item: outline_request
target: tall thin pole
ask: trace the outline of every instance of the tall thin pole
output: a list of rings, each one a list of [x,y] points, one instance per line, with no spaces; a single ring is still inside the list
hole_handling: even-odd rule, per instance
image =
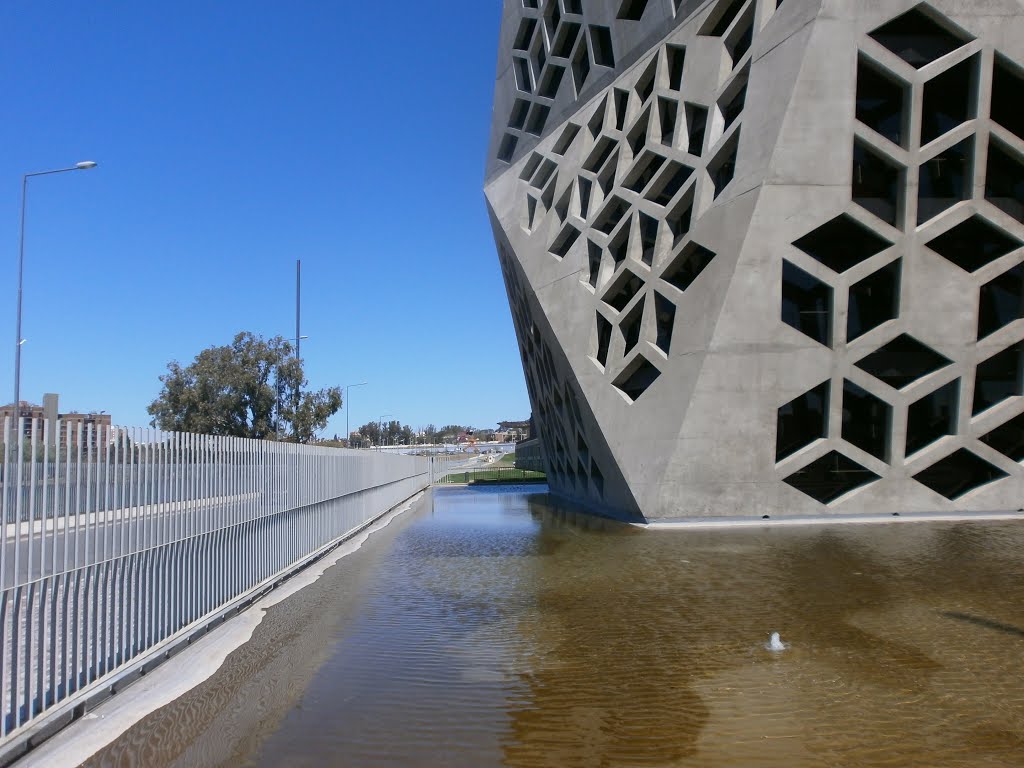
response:
[[[71,167],[23,174],[22,179],[20,222],[19,236],[18,277],[17,291],[15,371],[14,396],[15,420],[20,414],[20,382],[22,331],[24,244],[27,189],[27,181],[29,177],[41,176],[80,170],[86,170],[97,167],[97,163],[90,161],[83,161]]]
[[[296,360],[301,366],[301,358],[300,347],[301,343],[300,324],[300,318],[301,296],[300,292],[301,282],[301,260],[296,259],[296,314],[295,337],[295,354]],[[300,398],[301,374],[296,383],[294,398],[294,412],[297,417]],[[297,429],[297,424],[293,423],[295,434],[295,442],[299,443],[299,435]]]
[[[26,206],[27,184],[28,174],[22,176],[20,223],[18,273],[17,302],[15,369],[14,403],[16,420],[20,415],[20,382],[22,330],[23,278],[24,252],[25,217]]]

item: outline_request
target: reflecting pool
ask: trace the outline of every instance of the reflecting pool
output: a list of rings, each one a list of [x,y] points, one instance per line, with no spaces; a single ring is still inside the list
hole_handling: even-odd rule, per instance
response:
[[[399,519],[297,596],[271,609],[254,637],[209,682],[147,719],[91,761],[91,765],[422,766],[1024,766],[1024,521],[646,532],[562,511],[534,488],[437,488],[421,507]]]

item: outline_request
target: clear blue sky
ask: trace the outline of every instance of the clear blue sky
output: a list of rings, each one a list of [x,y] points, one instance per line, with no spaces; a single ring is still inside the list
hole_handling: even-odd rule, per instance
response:
[[[227,343],[239,329],[270,336],[294,334],[294,261],[302,258],[304,355],[311,387],[370,381],[352,393],[352,428],[386,413],[413,426],[456,422],[482,427],[529,415],[529,406],[481,189],[494,77],[501,0],[467,0],[449,5],[416,1],[62,2],[9,1],[0,5],[3,118],[0,125],[0,251],[9,278],[0,294],[0,401],[11,400],[20,174],[96,159],[99,169],[30,180],[27,227],[22,398],[38,401],[46,390],[60,393],[62,410],[108,410],[119,424],[142,425],[168,360],[187,362],[208,345]],[[329,425],[327,433],[344,432],[343,411]]]

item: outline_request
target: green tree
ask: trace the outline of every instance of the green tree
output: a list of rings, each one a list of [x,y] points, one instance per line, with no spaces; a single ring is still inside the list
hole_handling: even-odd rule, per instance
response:
[[[381,430],[377,422],[369,422],[359,428],[358,431],[371,445],[380,445]]]
[[[151,424],[165,430],[266,439],[280,435],[299,442],[309,442],[342,405],[341,389],[335,386],[315,391],[303,391],[308,383],[303,374],[301,361],[292,354],[292,346],[280,336],[267,340],[248,332],[238,333],[231,344],[206,348],[185,368],[176,360],[168,364],[168,372],[159,378],[164,388],[147,409],[152,418]]]

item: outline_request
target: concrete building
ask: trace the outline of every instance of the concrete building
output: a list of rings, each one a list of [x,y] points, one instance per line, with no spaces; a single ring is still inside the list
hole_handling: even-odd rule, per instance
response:
[[[57,429],[60,428],[59,443],[63,449],[68,445],[68,429],[71,428],[71,443],[79,444],[79,430],[82,436],[80,444],[97,448],[106,445],[110,439],[111,415],[106,413],[59,413],[59,395],[52,393],[46,393],[41,406],[22,400],[18,409],[11,403],[0,407],[0,424],[5,424],[7,419],[24,418],[22,429],[24,438],[31,438],[33,420],[48,420],[48,440],[51,445],[58,445]]]
[[[551,491],[617,517],[652,520],[697,517],[1011,510],[1024,506],[1024,27],[1024,5],[1011,0],[505,0],[485,190]]]

